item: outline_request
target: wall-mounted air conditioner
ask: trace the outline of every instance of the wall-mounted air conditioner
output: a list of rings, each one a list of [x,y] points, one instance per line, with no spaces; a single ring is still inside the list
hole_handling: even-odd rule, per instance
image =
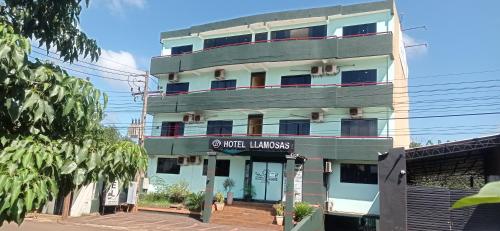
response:
[[[168,81],[174,83],[174,82],[178,82],[179,80],[178,73],[169,73],[168,76]]]
[[[325,173],[332,173],[333,169],[332,168],[332,162],[330,161],[326,161],[324,167],[325,167],[324,170]]]
[[[321,66],[312,66],[311,69],[311,75],[314,76],[319,76],[323,74],[323,67]]]
[[[310,118],[312,122],[323,122],[324,120],[324,113],[322,112],[312,112],[311,114],[311,118]]]
[[[183,117],[183,122],[186,123],[192,123],[194,122],[193,117],[193,115],[191,114],[185,114]]]
[[[329,212],[334,212],[334,205],[333,201],[329,200],[327,201],[325,201],[325,209]]]
[[[201,164],[201,157],[199,156],[189,156],[188,163],[190,164],[197,165]]]
[[[349,109],[349,113],[352,119],[353,118],[361,118],[363,115],[362,108],[360,108],[354,107],[356,108],[351,108]]]
[[[193,122],[196,123],[203,123],[204,121],[204,116],[201,114],[193,114],[192,117]]]
[[[180,165],[187,165],[188,163],[188,158],[186,157],[178,157],[177,160],[177,164]]]
[[[335,64],[326,64],[324,67],[324,71],[326,75],[335,75],[339,73],[339,69],[337,65]]]
[[[215,79],[220,80],[224,80],[225,76],[225,70],[223,69],[217,69],[214,71],[214,75]]]

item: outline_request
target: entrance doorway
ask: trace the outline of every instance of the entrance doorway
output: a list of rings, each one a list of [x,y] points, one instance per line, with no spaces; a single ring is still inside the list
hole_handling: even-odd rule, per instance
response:
[[[251,183],[254,188],[256,194],[251,198],[255,200],[268,201],[278,201],[282,200],[283,188],[283,163],[261,162],[253,162],[252,173],[252,178]]]
[[[263,119],[263,115],[261,114],[257,114],[255,115],[249,115],[248,118],[248,124],[247,135],[250,136],[260,136],[262,135]]]
[[[265,86],[265,82],[266,72],[256,72],[251,74],[251,88],[264,88]]]

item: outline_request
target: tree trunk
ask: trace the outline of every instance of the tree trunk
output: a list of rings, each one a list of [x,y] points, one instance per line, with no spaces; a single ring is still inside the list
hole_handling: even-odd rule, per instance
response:
[[[64,196],[62,212],[62,219],[67,219],[69,217],[70,213],[71,205],[71,201],[72,191],[70,191]]]

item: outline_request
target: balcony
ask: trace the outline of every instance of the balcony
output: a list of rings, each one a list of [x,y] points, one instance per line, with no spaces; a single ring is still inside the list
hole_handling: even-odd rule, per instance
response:
[[[246,139],[295,140],[295,153],[308,157],[321,157],[331,159],[368,160],[377,160],[378,156],[378,152],[384,152],[392,148],[393,142],[392,138],[382,137],[346,137],[324,136],[289,136],[285,137],[281,136],[265,135],[261,137],[255,137],[243,135],[237,137]],[[176,137],[146,137],[145,142],[145,147],[149,155],[205,155],[210,151],[209,146],[209,139],[214,137],[210,137],[203,135],[198,136]]]
[[[267,88],[255,88],[243,87],[232,90],[200,91],[169,95],[159,94],[149,97],[149,101],[147,110],[149,114],[162,113],[174,113],[207,110],[234,109],[254,109],[277,108],[332,108],[339,107],[343,108],[352,107],[364,107],[391,106],[393,101],[393,87],[391,83],[372,83],[365,85],[345,87],[345,85],[332,84],[324,85],[308,85],[308,87],[292,87],[282,88],[278,85],[274,86],[264,86]]]
[[[211,67],[251,63],[306,60],[330,59],[335,58],[339,59],[346,58],[386,55],[392,55],[392,32],[379,33],[342,37],[333,36],[313,38],[299,38],[235,44],[207,49],[173,56],[161,56],[152,58],[150,71],[152,75],[166,74],[174,72],[188,71]]]

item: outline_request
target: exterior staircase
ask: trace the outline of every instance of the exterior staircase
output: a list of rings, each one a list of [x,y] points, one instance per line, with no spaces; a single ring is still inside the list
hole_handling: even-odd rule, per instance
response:
[[[272,204],[263,203],[247,202],[234,201],[232,205],[225,205],[223,211],[216,211],[212,214],[211,223],[238,226],[258,229],[265,230],[283,230],[283,226],[279,226],[275,224],[274,217],[274,209],[272,208]]]

